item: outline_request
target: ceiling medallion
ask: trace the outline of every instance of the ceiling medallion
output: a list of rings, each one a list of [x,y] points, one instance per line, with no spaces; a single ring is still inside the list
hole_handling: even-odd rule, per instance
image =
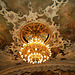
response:
[[[36,37],[41,39],[43,42],[47,43],[48,41],[49,40],[50,40],[51,35],[50,30],[48,26],[42,23],[38,22],[32,22],[25,24],[24,28],[23,26],[20,33],[20,37],[21,39],[24,43],[28,43],[29,39],[30,41],[31,39]]]
[[[7,23],[12,23],[13,25],[13,30],[9,30],[12,35],[13,42],[12,42],[10,46],[6,46],[5,49],[6,52],[9,52],[10,49],[13,53],[13,57],[11,58],[17,58],[15,57],[19,58],[19,55],[18,55],[20,52],[20,55],[23,59],[24,61],[35,64],[36,63],[40,63],[44,62],[51,57],[51,53],[52,55],[51,50],[53,48],[58,48],[62,50],[66,50],[66,48],[70,46],[71,43],[70,40],[66,39],[68,40],[64,40],[63,37],[60,37],[60,32],[58,30],[60,26],[60,25],[55,24],[55,22],[53,20],[54,17],[59,15],[57,13],[61,5],[63,5],[67,3],[69,1],[67,0],[65,2],[62,0],[60,1],[56,0],[52,0],[54,3],[50,6],[48,5],[44,10],[40,9],[38,10],[40,10],[38,14],[38,12],[33,12],[33,8],[29,6],[27,6],[32,10],[29,10],[29,15],[25,14],[27,15],[19,16],[21,14],[18,14],[12,11],[7,11],[6,9],[6,5],[0,0],[0,3],[2,7],[2,10],[0,10],[1,15],[5,16],[3,17],[7,19]],[[65,43],[66,47],[65,49],[64,45]],[[30,1],[29,5],[32,3]],[[47,18],[44,18],[45,17]]]

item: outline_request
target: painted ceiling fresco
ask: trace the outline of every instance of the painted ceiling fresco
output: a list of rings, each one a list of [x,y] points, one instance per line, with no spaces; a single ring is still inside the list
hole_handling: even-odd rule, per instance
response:
[[[71,71],[75,71],[75,0],[0,0],[0,75],[36,75],[38,73],[40,75],[61,75],[61,72],[62,74],[63,75],[72,75],[75,73],[69,74],[68,73],[68,71],[66,74],[61,71],[61,70],[66,71],[70,70]],[[49,41],[52,53],[52,57],[47,61],[44,63],[38,65],[38,64],[33,65],[25,62],[20,58],[19,51],[21,48],[23,43],[19,40],[20,36],[19,37],[20,29],[23,25],[24,24],[29,22],[30,23],[35,21],[36,22],[41,22],[46,25],[47,24],[49,24],[49,28],[51,31],[51,35],[52,37],[52,34],[55,34],[55,32],[58,32],[58,36],[57,34],[59,44],[57,44],[54,42],[53,41],[55,38],[51,37],[51,38],[52,41]],[[64,47],[62,48],[58,47],[61,45]],[[14,40],[18,39],[18,41],[16,41]],[[51,45],[54,44],[53,46]],[[46,73],[44,72],[47,71]],[[60,42],[61,40],[61,44]],[[15,38],[16,36],[16,39]]]

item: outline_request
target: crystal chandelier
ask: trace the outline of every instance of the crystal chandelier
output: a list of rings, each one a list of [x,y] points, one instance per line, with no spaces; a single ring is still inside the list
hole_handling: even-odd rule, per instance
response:
[[[51,51],[49,47],[49,45],[47,45],[39,39],[37,38],[32,38],[31,42],[30,40],[29,43],[25,44],[23,44],[23,49],[22,47],[20,52],[19,52],[24,61],[28,61],[26,62],[31,63],[33,64],[45,62],[47,60],[51,57]]]
[[[51,33],[50,35],[50,29],[45,25],[41,23],[37,22],[33,22],[31,23],[26,24],[24,27],[23,26],[20,32],[20,35],[21,39],[23,42],[24,43],[23,46],[19,52],[21,57],[23,58],[23,60],[29,63],[36,64],[36,63],[40,63],[44,62],[49,59],[51,55],[51,51],[49,45],[47,43],[50,38]]]

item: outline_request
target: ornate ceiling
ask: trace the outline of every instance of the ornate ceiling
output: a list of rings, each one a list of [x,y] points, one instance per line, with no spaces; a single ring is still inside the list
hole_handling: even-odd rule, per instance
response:
[[[53,73],[57,73],[60,75],[61,75],[61,70],[66,71],[70,70],[71,71],[75,71],[75,65],[74,67],[75,61],[75,31],[74,33],[75,27],[75,1],[73,0],[34,0],[36,1],[32,0],[0,0],[0,75],[11,75],[9,74],[15,75],[19,75],[23,74],[24,75],[33,73],[33,75],[36,70],[38,72],[43,71],[47,71],[49,70],[55,72]],[[33,64],[35,65],[26,62],[22,60],[21,55],[19,54],[21,51],[22,46],[23,48],[27,50],[29,48],[31,49],[29,52],[34,49],[35,45],[33,43],[31,47],[28,45],[28,48],[24,47],[23,44],[28,44],[31,42],[31,41],[33,37],[35,41],[35,39],[36,37],[43,41],[44,43],[49,45],[49,48],[52,54],[49,56],[51,56],[46,62],[39,64]],[[40,44],[36,44],[36,47],[39,48],[39,53],[42,49],[43,52],[46,47]],[[22,54],[25,56],[24,50],[23,49]],[[37,57],[39,56],[35,53],[34,55],[36,54],[37,56]],[[47,49],[45,50],[48,52]],[[41,59],[40,55],[39,58]],[[34,58],[36,58],[35,55]],[[33,52],[34,54],[34,51],[32,51]],[[46,54],[48,55],[48,53]]]

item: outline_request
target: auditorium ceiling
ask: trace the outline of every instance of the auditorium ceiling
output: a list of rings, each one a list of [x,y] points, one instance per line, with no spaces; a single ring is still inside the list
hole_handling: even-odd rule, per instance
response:
[[[0,0],[0,75],[74,75],[75,73],[75,0]]]

